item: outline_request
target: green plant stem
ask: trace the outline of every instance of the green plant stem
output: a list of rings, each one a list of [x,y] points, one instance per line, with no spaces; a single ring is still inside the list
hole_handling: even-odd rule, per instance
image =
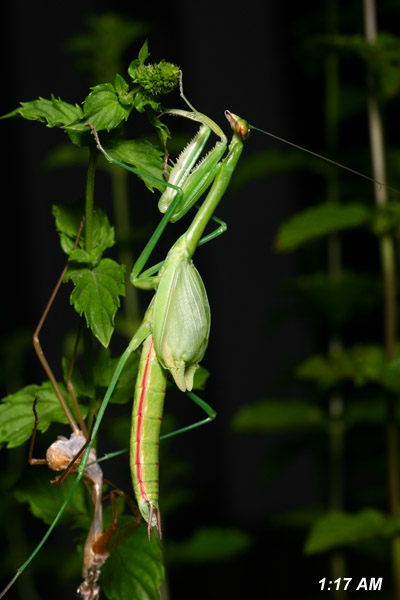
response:
[[[391,235],[385,233],[380,239],[380,249],[384,290],[384,333],[386,357],[388,361],[392,360],[395,354],[395,349],[397,333],[396,276],[396,271],[394,245]],[[398,431],[395,416],[395,401],[393,396],[388,396],[387,401],[387,414],[386,431],[389,503],[391,515],[399,515],[400,511],[399,490]],[[368,72],[368,112],[371,146],[371,154],[373,174],[374,179],[386,182],[385,161],[382,121],[375,89],[373,73]],[[374,44],[377,38],[376,11],[374,0],[364,0],[364,14],[365,36],[369,43]],[[396,536],[392,543],[392,566],[395,596],[396,600],[400,600],[400,536]],[[387,189],[376,184],[374,186],[376,205],[383,206],[387,201]]]
[[[125,286],[126,294],[123,300],[123,304],[125,315],[130,327],[129,339],[131,336],[132,332],[136,330],[140,321],[139,305],[137,289],[129,282],[129,276],[134,264],[134,258],[132,253],[125,245],[131,230],[128,197],[128,181],[127,172],[122,169],[118,169],[112,168],[111,173],[112,186],[114,205],[114,214],[117,240],[122,243],[122,247],[119,252],[119,262],[126,266],[125,279]]]
[[[91,252],[93,241],[93,214],[94,192],[94,186],[95,168],[98,154],[97,150],[94,146],[90,146],[90,154],[87,172],[85,203],[85,248],[87,252]]]
[[[88,389],[93,389],[94,383],[94,371],[93,348],[93,336],[89,328],[85,327],[83,331],[83,347],[84,351],[83,354],[84,362],[85,382]],[[94,417],[97,411],[98,405],[96,398],[95,397],[90,400],[87,418],[87,428],[89,432],[91,429]]]

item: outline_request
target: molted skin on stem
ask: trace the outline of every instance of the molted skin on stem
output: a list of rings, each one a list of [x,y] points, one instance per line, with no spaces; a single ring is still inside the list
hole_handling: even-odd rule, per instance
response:
[[[48,449],[46,455],[47,463],[49,468],[55,471],[61,471],[67,469],[72,460],[78,453],[87,441],[83,433],[80,430],[77,434],[72,433],[69,439],[63,436],[58,436],[57,440]],[[92,450],[89,458],[90,462],[96,461],[96,454],[93,448]],[[76,471],[81,459],[77,459],[72,470]]]
[[[160,271],[161,279],[155,298],[153,324],[154,347],[158,358],[162,366],[170,371],[179,389],[183,391],[192,391],[194,374],[205,353],[208,343],[210,328],[210,309],[205,287],[199,274],[186,250],[186,239],[184,235],[169,253],[163,267]]]
[[[92,497],[94,509],[93,520],[85,544],[82,576],[84,578],[77,591],[78,597],[82,600],[97,600],[100,596],[100,587],[97,583],[100,575],[101,569],[109,556],[109,552],[104,547],[110,536],[103,532],[102,496],[103,476],[101,468],[96,462],[96,450],[92,447],[89,454],[89,464],[85,469],[84,478]],[[57,441],[52,444],[47,451],[46,456],[48,467],[53,470],[60,471],[68,468],[72,460],[79,452],[87,442],[85,435],[81,431],[72,434],[68,439],[63,436],[59,436]],[[72,466],[72,471],[77,471],[80,461],[80,456]]]

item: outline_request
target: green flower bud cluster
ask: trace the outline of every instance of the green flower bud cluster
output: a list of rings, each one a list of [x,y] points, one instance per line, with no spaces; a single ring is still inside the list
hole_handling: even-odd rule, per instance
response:
[[[159,96],[170,93],[170,92],[179,85],[180,70],[178,66],[163,60],[161,62],[147,65],[142,64],[136,65],[133,82],[141,86],[144,91],[151,96]]]

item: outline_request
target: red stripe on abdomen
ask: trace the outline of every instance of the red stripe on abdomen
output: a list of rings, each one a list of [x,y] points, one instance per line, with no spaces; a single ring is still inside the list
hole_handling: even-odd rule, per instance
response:
[[[140,459],[142,446],[142,431],[144,418],[143,414],[147,397],[147,388],[150,366],[150,358],[153,348],[153,338],[151,338],[151,342],[147,353],[145,366],[141,383],[141,391],[138,409],[138,419],[136,437],[136,458],[135,462],[136,474],[139,485],[140,495],[145,501],[150,502],[150,499],[147,492],[145,482],[143,479],[143,465]]]

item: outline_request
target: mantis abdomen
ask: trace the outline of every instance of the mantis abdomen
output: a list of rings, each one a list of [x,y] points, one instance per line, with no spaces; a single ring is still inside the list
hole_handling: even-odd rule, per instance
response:
[[[135,389],[131,427],[130,456],[131,473],[135,494],[141,514],[148,524],[148,532],[150,537],[151,527],[156,526],[161,536],[161,529],[158,504],[159,488],[158,480],[159,462],[159,445],[160,429],[166,385],[166,373],[159,363],[155,354],[152,334],[144,342],[141,355]]]

